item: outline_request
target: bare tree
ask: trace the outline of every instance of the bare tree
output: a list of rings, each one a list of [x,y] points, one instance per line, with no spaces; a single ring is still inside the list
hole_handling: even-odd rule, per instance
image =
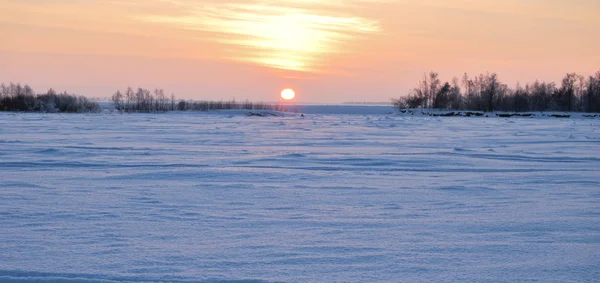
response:
[[[459,82],[459,79],[455,76],[452,80],[452,86],[449,95],[449,107],[452,109],[461,109],[462,107],[462,99],[461,90]]]
[[[585,96],[584,103],[585,101],[583,111],[588,112],[600,112],[600,70],[594,76],[590,76],[587,82],[587,87],[584,96]]]
[[[125,106],[125,111],[132,111],[134,99],[135,96],[132,88],[130,87],[128,87],[125,93],[125,97],[126,101]]]
[[[118,91],[113,94],[112,99],[113,102],[116,110],[123,111],[124,109],[123,101],[123,97],[124,95],[119,91]]]
[[[558,110],[565,111],[573,111],[573,105],[575,101],[575,92],[576,82],[578,78],[577,74],[573,73],[566,74],[561,83],[561,86],[555,96],[556,103],[558,107]]]

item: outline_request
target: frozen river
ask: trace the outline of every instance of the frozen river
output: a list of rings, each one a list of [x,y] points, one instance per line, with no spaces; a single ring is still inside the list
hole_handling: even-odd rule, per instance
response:
[[[381,114],[357,115],[294,114],[283,117],[248,117],[239,113],[99,114],[81,115],[0,113],[0,281],[54,280],[79,282],[168,281],[180,282],[229,280],[246,282],[357,282],[490,281],[591,282],[600,279],[600,120],[594,119],[417,117]]]

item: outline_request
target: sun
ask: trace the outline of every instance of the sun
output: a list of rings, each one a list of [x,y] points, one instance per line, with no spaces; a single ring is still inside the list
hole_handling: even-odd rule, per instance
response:
[[[294,90],[290,89],[291,88],[287,88],[281,91],[281,98],[283,98],[285,100],[291,100],[295,98],[295,94]]]

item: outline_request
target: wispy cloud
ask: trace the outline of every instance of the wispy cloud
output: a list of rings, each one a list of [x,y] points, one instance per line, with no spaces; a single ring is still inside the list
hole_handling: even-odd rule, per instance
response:
[[[170,25],[182,29],[202,31],[206,39],[223,45],[228,59],[237,60],[285,70],[311,72],[325,72],[324,59],[333,54],[354,52],[350,47],[354,43],[368,36],[381,32],[382,28],[378,20],[354,14],[343,8],[354,7],[382,1],[368,0],[339,0],[327,1],[301,0],[266,1],[242,1],[223,3],[219,1],[153,0],[179,8],[177,13],[146,13],[134,16],[137,20]]]

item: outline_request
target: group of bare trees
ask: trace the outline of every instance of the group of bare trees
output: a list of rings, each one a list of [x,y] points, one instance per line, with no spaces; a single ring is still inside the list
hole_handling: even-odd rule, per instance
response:
[[[139,88],[135,91],[130,87],[123,93],[119,90],[111,97],[116,110],[127,112],[155,112],[178,111],[202,111],[232,109],[269,110],[282,110],[281,106],[262,103],[255,103],[247,101],[241,102],[236,102],[235,100],[225,101],[204,101],[182,100],[176,100],[174,94],[166,96],[163,89],[156,89],[152,91],[143,88]]]
[[[3,84],[0,85],[0,111],[15,111],[38,112],[68,112],[72,113],[87,112],[96,112],[100,110],[100,106],[96,103],[89,100],[85,97],[66,93],[67,92],[59,93],[50,88],[46,93],[36,94],[28,84],[24,85],[11,83],[7,85]]]
[[[203,101],[181,100],[178,102],[178,106],[177,110],[184,111],[201,111],[220,110],[233,109],[256,110],[265,110],[282,111],[286,111],[285,106],[281,105],[277,105],[260,102],[251,102],[247,100],[242,102],[238,102],[234,100],[226,101]]]
[[[394,105],[399,108],[427,108],[461,110],[496,111],[514,111],[518,112],[531,111],[569,111],[600,112],[600,71],[592,76],[586,77],[573,73],[566,74],[559,85],[538,81],[524,86],[518,85],[513,89],[499,81],[497,74],[493,73],[482,74],[471,78],[465,73],[461,79],[455,78],[450,82],[441,82],[438,73],[432,72],[424,76],[417,86],[407,96],[393,101]]]
[[[405,97],[395,100],[394,105],[399,108],[427,108],[461,110],[496,111],[569,111],[600,112],[600,71],[592,76],[586,77],[573,73],[567,73],[558,86],[556,83],[536,82],[522,86],[518,84],[515,88],[510,88],[505,84],[501,83],[495,73],[482,74],[471,78],[465,73],[461,79],[454,77],[451,82],[441,82],[438,73],[433,72],[426,74],[416,87]],[[202,111],[226,109],[275,110],[285,111],[284,106],[261,103],[227,101],[208,101],[176,100],[174,94],[167,96],[162,89],[149,90],[142,88],[134,90],[130,87],[124,92],[118,91],[111,97],[116,110],[127,112],[155,112],[196,110]],[[83,96],[65,93],[58,93],[52,89],[37,95],[30,86],[11,83],[0,85],[0,111],[82,112],[94,112],[100,109],[99,105]]]
[[[176,109],[174,93],[167,97],[162,89],[156,89],[152,92],[147,89],[139,88],[135,91],[129,86],[124,93],[117,91],[112,97],[112,101],[114,104],[116,110],[127,112],[159,112],[172,111]]]

